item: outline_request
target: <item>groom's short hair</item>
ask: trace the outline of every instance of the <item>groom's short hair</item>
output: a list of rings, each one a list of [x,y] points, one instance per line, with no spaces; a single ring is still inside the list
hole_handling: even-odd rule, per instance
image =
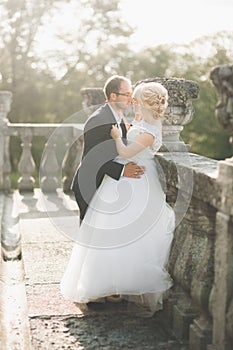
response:
[[[110,98],[110,94],[115,92],[119,92],[120,86],[122,82],[123,81],[127,81],[130,85],[131,83],[130,79],[127,78],[123,76],[118,75],[114,75],[107,79],[107,80],[105,83],[103,90],[105,96],[107,100]]]

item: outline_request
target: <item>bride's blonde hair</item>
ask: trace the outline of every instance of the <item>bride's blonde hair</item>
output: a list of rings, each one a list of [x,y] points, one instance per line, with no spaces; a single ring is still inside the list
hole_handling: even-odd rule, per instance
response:
[[[154,118],[158,118],[162,116],[164,113],[168,105],[168,94],[167,90],[162,84],[155,82],[149,82],[147,83],[141,83],[135,87],[135,88],[133,92],[133,98],[135,98],[139,104],[140,105],[145,108],[150,109],[153,113]]]

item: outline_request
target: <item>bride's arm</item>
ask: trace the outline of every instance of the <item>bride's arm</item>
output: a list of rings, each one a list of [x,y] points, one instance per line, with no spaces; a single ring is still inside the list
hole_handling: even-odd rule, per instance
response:
[[[152,145],[154,141],[154,137],[152,134],[146,133],[144,132],[138,135],[131,144],[126,146],[123,142],[121,138],[119,130],[117,126],[113,126],[111,131],[111,135],[115,141],[118,154],[124,159],[127,159],[132,157],[140,152],[147,147]]]

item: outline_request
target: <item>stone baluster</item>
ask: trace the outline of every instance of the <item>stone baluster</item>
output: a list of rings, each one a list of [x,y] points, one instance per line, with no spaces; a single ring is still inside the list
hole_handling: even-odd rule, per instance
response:
[[[168,106],[165,113],[165,117],[163,123],[163,145],[160,151],[179,152],[188,151],[190,148],[190,146],[185,144],[180,138],[180,134],[184,127],[184,125],[188,124],[193,119],[194,113],[194,109],[192,103],[192,99],[198,98],[199,87],[197,83],[193,81],[179,78],[151,78],[149,79],[145,79],[138,82],[136,84],[143,82],[152,82],[152,81],[161,83],[168,91],[169,98],[168,102]]]
[[[83,144],[83,137],[80,133],[80,130],[76,136],[76,129],[73,129],[73,137],[69,140],[71,140],[70,142],[68,141],[66,145],[67,152],[66,153],[62,163],[63,176],[62,181],[62,187],[64,192],[67,193],[70,191],[72,181],[76,170],[81,160]],[[72,138],[76,141],[72,143]]]
[[[10,178],[9,175],[11,171],[11,167],[9,151],[9,143],[10,139],[9,136],[5,135],[5,132],[7,129],[9,121],[7,118],[7,114],[9,113],[12,99],[12,93],[8,91],[0,91],[0,187],[4,190],[10,190],[11,186]]]
[[[31,131],[29,128],[25,128],[21,133],[21,137],[22,143],[21,142],[22,150],[22,154],[18,165],[18,169],[21,175],[19,179],[18,180],[18,189],[21,191],[32,191],[34,188],[35,180],[33,176],[32,175],[35,170],[35,163],[33,159],[31,150],[32,144],[32,140],[33,136]]]
[[[70,191],[71,181],[70,170],[73,169],[73,160],[71,163],[70,160],[71,158],[74,159],[77,149],[76,145],[75,144],[75,148],[68,140],[65,145],[66,149],[67,150],[62,163],[62,187],[64,192],[67,193]]]
[[[56,150],[56,143],[53,141],[48,141],[45,145],[44,153],[42,157],[40,168],[40,175],[39,173],[40,181],[40,186],[43,192],[55,192],[58,187],[58,181],[59,173],[58,175],[59,170],[61,170],[57,159]]]
[[[233,157],[218,162],[218,182],[222,190],[220,207],[216,217],[216,236],[214,265],[215,263],[214,286],[211,295],[211,306],[213,318],[213,328],[212,345],[208,346],[208,350],[227,350],[232,349],[233,339],[233,275],[232,271],[233,253]],[[216,66],[210,73],[210,77],[217,91],[218,97],[218,101],[215,112],[216,118],[224,129],[233,135],[233,65]],[[232,138],[229,140],[232,142]]]

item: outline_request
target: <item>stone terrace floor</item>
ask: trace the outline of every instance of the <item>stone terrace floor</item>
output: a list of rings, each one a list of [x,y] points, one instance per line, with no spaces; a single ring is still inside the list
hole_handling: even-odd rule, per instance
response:
[[[187,344],[179,342],[169,328],[162,311],[160,311],[151,318],[145,318],[137,315],[137,310],[125,302],[115,304],[108,302],[101,304],[93,310],[82,311],[72,302],[63,299],[59,289],[59,283],[69,258],[73,243],[71,238],[78,232],[78,213],[76,204],[74,200],[60,191],[52,195],[44,196],[38,188],[32,193],[19,194],[18,190],[5,197],[1,194],[1,204],[4,200],[2,219],[9,232],[8,245],[12,244],[11,237],[16,237],[19,232],[21,236],[22,259],[12,260],[18,249],[5,251],[4,258],[1,263],[1,316],[0,320],[1,332],[1,350],[58,350],[62,349],[83,350],[96,350],[100,349],[109,350],[127,349],[142,350],[184,350],[188,349]],[[2,232],[3,237],[7,234]]]

